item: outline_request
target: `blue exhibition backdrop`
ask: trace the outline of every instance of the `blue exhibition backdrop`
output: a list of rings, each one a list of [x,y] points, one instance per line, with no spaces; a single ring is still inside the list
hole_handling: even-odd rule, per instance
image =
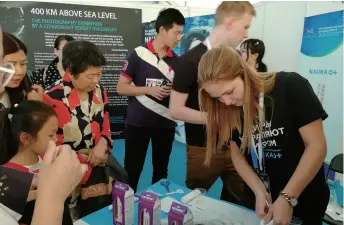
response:
[[[343,151],[342,140],[343,142],[343,11],[329,13],[305,18],[304,25],[304,29],[301,50],[300,65],[299,70],[300,74],[307,78],[309,81],[329,116],[324,122],[324,126],[328,147],[328,151],[326,161],[329,163],[332,158]]]
[[[343,60],[343,45],[344,11],[338,11],[305,18],[300,60],[299,73],[308,79],[318,97],[329,116],[324,122],[324,128],[327,141],[327,156],[325,161],[328,165],[332,158],[338,154],[343,153]],[[331,174],[331,178],[334,182],[335,187],[339,204],[343,205],[343,179],[342,174]]]

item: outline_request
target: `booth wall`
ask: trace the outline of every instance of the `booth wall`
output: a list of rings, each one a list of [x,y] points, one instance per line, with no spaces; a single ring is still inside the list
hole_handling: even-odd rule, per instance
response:
[[[262,2],[255,4],[257,15],[249,31],[249,37],[262,39],[266,44],[266,54],[264,59],[268,67],[269,71],[299,71],[299,66],[300,52],[303,28],[304,18],[310,16],[336,11],[342,10],[343,6],[343,2],[325,1],[316,2],[306,1],[298,1],[284,2]],[[65,3],[103,6],[127,8],[138,8],[142,9],[142,22],[149,22],[155,20],[160,10],[164,8],[171,7],[179,9],[185,17],[190,17],[214,14],[216,9],[195,8],[176,6],[165,4],[159,4],[155,5],[136,2],[100,1],[86,0],[82,1],[76,0],[60,0],[59,3]],[[45,0],[45,2],[53,2],[56,0]]]
[[[304,21],[305,17],[342,10],[343,8],[343,3],[341,2],[326,1],[322,2],[300,2],[293,1],[289,2],[264,2],[256,4],[255,5],[257,16],[254,20],[252,26],[249,31],[249,37],[262,39],[266,45],[266,55],[264,56],[264,60],[268,67],[269,71],[298,71],[299,69],[300,52],[302,40],[302,36]]]
[[[119,1],[102,1],[86,0],[82,1],[76,0],[60,0],[59,3],[76,4],[84,5],[105,6],[113,7],[128,8],[135,8],[142,9],[142,22],[149,22],[156,19],[158,14],[162,9],[170,7],[180,10],[185,17],[199,16],[202,15],[214,14],[215,9],[198,8],[194,8],[179,6],[170,5],[161,3],[162,4],[148,4],[132,1],[121,2]],[[46,0],[43,2],[56,2],[56,0]]]
[[[269,68],[269,71],[299,71],[300,53],[304,21],[304,17],[342,10],[343,6],[341,2],[334,2],[328,1],[326,2],[262,2],[255,5],[257,16],[254,20],[252,26],[249,31],[249,38],[253,37],[261,39],[266,43],[266,55],[263,59]],[[83,1],[71,0],[59,0],[59,3],[65,3],[85,5],[91,5],[115,7],[126,8],[138,8],[142,9],[142,22],[148,22],[155,20],[160,10],[167,7],[174,7],[178,9],[183,13],[185,17],[190,17],[213,14],[215,13],[215,9],[206,9],[170,6],[166,5],[157,5],[134,3],[125,3],[109,1],[95,1],[87,0]],[[186,159],[185,145],[175,141],[169,167],[169,179],[181,185],[185,185]],[[139,184],[139,189],[143,189],[150,185],[152,172],[151,157],[151,147],[150,145],[144,169]],[[114,153],[119,161],[123,164],[124,156],[124,140],[116,140]],[[219,179],[208,193],[212,196],[219,198],[222,184]],[[57,0],[47,0],[44,2],[54,2]],[[0,6],[5,3],[0,1]],[[15,6],[16,2],[10,2]]]

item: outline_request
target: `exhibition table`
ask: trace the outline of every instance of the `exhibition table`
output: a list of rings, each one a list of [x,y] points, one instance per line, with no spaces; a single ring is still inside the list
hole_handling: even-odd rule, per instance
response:
[[[260,221],[253,211],[230,203],[218,200],[202,195],[194,200],[192,206],[190,204],[190,209],[194,215],[194,221],[200,223],[212,220],[229,221],[225,224],[235,224],[246,225],[259,224]],[[166,189],[162,184],[162,182],[168,182],[168,180],[162,180],[142,191],[150,191],[159,194],[162,206],[161,215],[161,220],[167,219],[167,214],[163,210],[166,206],[166,200],[172,198],[177,201],[180,201],[182,197],[191,192],[191,190],[170,181],[169,188],[170,192],[181,190],[185,193],[166,195],[168,193]],[[113,225],[113,215],[112,210],[106,207],[75,222],[74,225]],[[137,213],[138,203],[136,200],[135,205],[135,225],[137,224]],[[198,208],[197,211],[193,209]],[[138,195],[141,195],[139,191]]]

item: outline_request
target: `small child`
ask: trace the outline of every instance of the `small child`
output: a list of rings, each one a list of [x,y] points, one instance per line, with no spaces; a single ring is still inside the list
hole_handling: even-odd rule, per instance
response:
[[[48,146],[50,140],[56,141],[56,132],[58,128],[58,120],[54,109],[44,103],[37,101],[27,101],[8,109],[4,109],[0,111],[0,164],[11,168],[30,173],[38,174],[42,161],[41,155],[44,154]],[[36,186],[33,182],[23,214],[18,223],[27,225],[31,224],[36,196]],[[65,203],[62,225],[72,225],[73,223],[69,211],[68,204]]]

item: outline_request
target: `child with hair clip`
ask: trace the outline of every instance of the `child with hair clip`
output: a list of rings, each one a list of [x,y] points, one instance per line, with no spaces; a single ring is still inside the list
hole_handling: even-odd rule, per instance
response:
[[[14,105],[13,107],[4,109],[0,111],[0,164],[13,169],[30,173],[38,174],[42,161],[41,155],[43,155],[48,147],[49,141],[56,141],[56,132],[58,128],[58,122],[56,114],[53,108],[41,102],[28,100],[18,105]],[[28,225],[31,224],[34,208],[36,196],[36,186],[33,181],[22,217],[20,218],[19,223]],[[72,225],[73,223],[69,211],[68,204],[65,203],[62,225]]]

